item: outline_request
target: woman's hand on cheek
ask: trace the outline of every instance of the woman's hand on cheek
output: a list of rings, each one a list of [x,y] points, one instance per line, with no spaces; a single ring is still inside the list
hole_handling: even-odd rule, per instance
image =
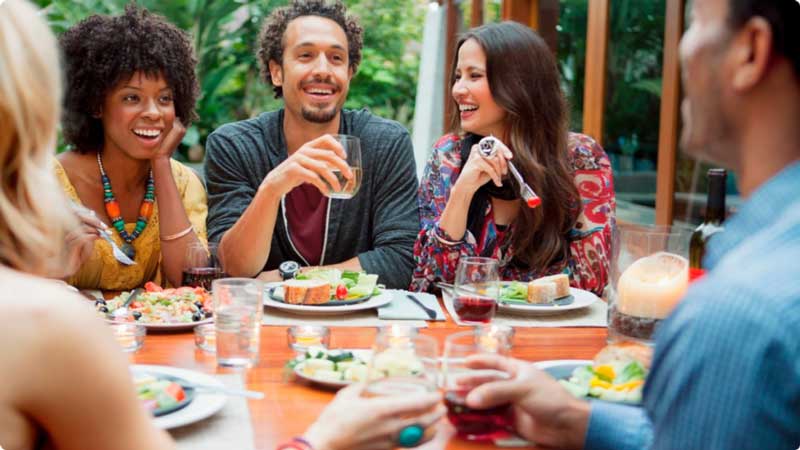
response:
[[[176,117],[173,123],[172,129],[166,130],[166,136],[164,137],[160,146],[152,157],[153,160],[162,159],[169,159],[178,147],[186,133],[186,129],[178,117]]]

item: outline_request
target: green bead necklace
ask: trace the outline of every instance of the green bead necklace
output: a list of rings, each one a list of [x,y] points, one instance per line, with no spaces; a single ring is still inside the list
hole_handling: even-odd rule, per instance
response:
[[[155,200],[153,172],[151,168],[146,185],[146,191],[142,202],[139,209],[139,215],[133,232],[129,234],[125,229],[120,207],[118,202],[114,196],[110,180],[105,172],[100,153],[98,152],[97,157],[104,193],[104,206],[113,226],[117,231],[120,236],[125,242],[121,247],[122,251],[133,260],[135,257],[135,249],[131,244],[142,232],[146,227],[153,212],[153,205]]]

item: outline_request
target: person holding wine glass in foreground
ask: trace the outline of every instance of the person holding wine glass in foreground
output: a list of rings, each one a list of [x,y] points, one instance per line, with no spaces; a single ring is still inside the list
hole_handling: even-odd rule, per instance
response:
[[[610,162],[603,149],[589,136],[567,132],[567,112],[554,56],[542,38],[529,28],[512,22],[485,25],[469,31],[458,40],[453,68],[451,93],[456,111],[452,124],[453,133],[443,137],[435,144],[420,184],[418,199],[421,228],[414,249],[415,267],[411,290],[429,290],[436,281],[452,283],[461,257],[486,257],[498,260],[501,280],[529,281],[544,276],[563,273],[568,275],[572,286],[601,294],[608,281],[611,235],[615,214],[615,200]],[[485,137],[491,137],[495,143],[483,152],[478,143]],[[521,185],[508,173],[517,170],[525,183]]]
[[[480,355],[468,361],[473,368],[501,370],[509,374],[509,379],[480,385],[466,397],[469,407],[484,409],[513,403],[516,432],[544,447],[558,449],[641,450],[703,449],[712,450],[794,450],[800,446],[800,351],[796,333],[800,325],[800,266],[796,263],[800,250],[800,184],[800,72],[800,4],[794,0],[694,0],[691,5],[691,23],[681,40],[680,53],[684,92],[682,146],[690,154],[737,171],[738,187],[747,201],[727,220],[725,230],[710,241],[704,262],[709,271],[692,285],[670,316],[659,325],[651,370],[645,382],[641,407],[599,401],[589,402],[573,397],[556,380],[526,362],[490,355]]]
[[[66,281],[80,289],[126,290],[138,287],[149,281],[180,287],[186,249],[193,244],[205,244],[207,211],[205,191],[201,181],[190,169],[171,158],[195,115],[194,108],[199,89],[194,70],[196,61],[189,36],[161,17],[130,3],[121,16],[90,16],[66,31],[59,39],[64,56],[67,85],[63,126],[64,138],[73,148],[59,155],[54,171],[70,199],[76,206],[83,223],[69,234],[66,241],[71,250],[69,270],[77,272]],[[102,231],[109,233],[119,247],[135,264],[125,265],[116,259],[108,242],[97,239]]]

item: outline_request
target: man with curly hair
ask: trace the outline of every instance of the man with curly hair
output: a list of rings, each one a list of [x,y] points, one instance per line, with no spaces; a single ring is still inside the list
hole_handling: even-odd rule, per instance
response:
[[[350,83],[361,59],[362,29],[340,1],[295,0],[289,6],[275,10],[263,25],[258,54],[264,79],[273,86],[276,98],[284,98],[284,108],[262,114],[252,119],[224,125],[208,137],[206,169],[209,196],[209,239],[220,241],[220,252],[230,275],[256,276],[269,281],[281,280],[277,267],[285,261],[296,261],[305,266],[329,265],[340,269],[361,270],[379,275],[379,281],[393,288],[408,288],[412,267],[412,251],[419,223],[415,205],[417,182],[411,142],[407,131],[400,124],[380,118],[366,111],[342,109]],[[355,176],[345,161],[343,148],[331,135],[354,135],[361,140],[363,177],[360,189],[351,200],[328,199],[329,186],[339,186],[333,170],[340,170],[347,180]]]

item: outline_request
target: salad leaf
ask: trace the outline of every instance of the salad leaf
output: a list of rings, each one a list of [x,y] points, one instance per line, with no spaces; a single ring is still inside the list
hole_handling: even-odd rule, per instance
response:
[[[353,281],[353,285],[357,284],[360,276],[360,272],[350,271],[346,270],[342,272],[341,276],[342,280],[351,280]]]
[[[617,376],[616,383],[621,384],[629,381],[638,380],[643,380],[646,376],[646,372],[642,365],[638,361],[634,361],[626,365],[621,374]]]
[[[527,301],[527,284],[514,281],[516,282],[512,282],[501,289],[501,293],[500,297],[506,300],[523,300]]]

